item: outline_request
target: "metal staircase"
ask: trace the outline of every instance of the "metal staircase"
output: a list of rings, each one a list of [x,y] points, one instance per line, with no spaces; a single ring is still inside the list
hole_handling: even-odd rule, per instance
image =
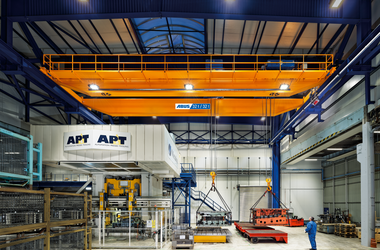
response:
[[[197,191],[192,188],[197,187],[196,177],[196,173],[191,163],[181,163],[181,173],[179,178],[174,178],[170,181],[164,181],[163,186],[172,190],[172,210],[176,207],[184,207],[185,209],[183,216],[182,222],[190,225],[191,207],[191,199],[198,201],[203,201],[204,199],[204,204],[212,210],[215,211],[225,211],[225,208],[221,206],[209,197],[206,197],[206,194],[201,191]],[[177,202],[180,197],[182,197],[185,199],[185,203],[178,204]],[[174,194],[177,189],[179,190],[179,194]]]

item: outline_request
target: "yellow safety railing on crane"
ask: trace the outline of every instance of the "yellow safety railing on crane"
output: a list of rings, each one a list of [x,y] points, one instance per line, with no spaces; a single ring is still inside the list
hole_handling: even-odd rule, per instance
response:
[[[127,71],[140,70],[138,71],[161,70],[167,71],[176,70],[196,71],[201,70],[211,71],[218,70],[228,70],[237,71],[242,70],[246,71],[287,70],[299,70],[303,71],[322,70],[329,70],[333,64],[333,54],[281,54],[231,55],[227,54],[219,55],[192,55],[188,54],[176,55],[156,55],[151,54],[147,55],[132,55],[118,54],[110,55],[88,54],[45,54],[43,57],[43,64],[48,71],[55,70],[69,70],[73,71],[90,70],[101,71],[106,70]]]

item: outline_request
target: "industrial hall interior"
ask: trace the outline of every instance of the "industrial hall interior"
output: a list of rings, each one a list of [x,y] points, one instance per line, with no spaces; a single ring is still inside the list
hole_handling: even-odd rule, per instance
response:
[[[219,250],[307,250],[380,249],[380,0],[0,0],[0,250],[176,249]]]

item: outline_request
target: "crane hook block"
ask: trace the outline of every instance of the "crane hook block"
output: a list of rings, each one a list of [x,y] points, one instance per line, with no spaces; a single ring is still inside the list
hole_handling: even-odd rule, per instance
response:
[[[272,189],[270,185],[271,179],[269,178],[266,179],[267,185],[267,191],[271,191]]]
[[[216,173],[215,172],[211,172],[210,174],[212,178],[213,182],[212,181],[213,186],[214,184]]]

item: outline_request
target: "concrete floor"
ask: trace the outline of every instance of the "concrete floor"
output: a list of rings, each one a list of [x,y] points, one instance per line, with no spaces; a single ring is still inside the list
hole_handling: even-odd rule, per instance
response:
[[[248,239],[243,237],[236,231],[235,226],[226,227],[231,231],[232,235],[228,243],[221,244],[211,243],[196,243],[194,247],[195,250],[207,249],[212,250],[216,249],[219,250],[257,250],[255,249],[280,250],[286,249],[293,250],[305,250],[311,248],[307,235],[304,231],[305,227],[296,227],[292,228],[288,227],[273,227],[277,230],[280,230],[288,233],[288,244],[282,243],[276,243],[269,240],[260,240],[260,242],[256,244],[252,244]],[[374,249],[361,246],[359,238],[344,238],[331,234],[317,233],[316,239],[317,245],[317,249],[332,250],[365,249]],[[106,246],[110,247],[113,245],[128,245],[128,239],[123,242],[114,240],[116,241],[110,242]],[[143,246],[149,245],[150,246],[154,246],[151,241],[151,240],[141,241],[136,244]],[[171,249],[171,241],[162,249]],[[96,247],[97,243],[97,238],[93,238],[93,246]],[[380,249],[380,243],[379,243],[377,249]]]

